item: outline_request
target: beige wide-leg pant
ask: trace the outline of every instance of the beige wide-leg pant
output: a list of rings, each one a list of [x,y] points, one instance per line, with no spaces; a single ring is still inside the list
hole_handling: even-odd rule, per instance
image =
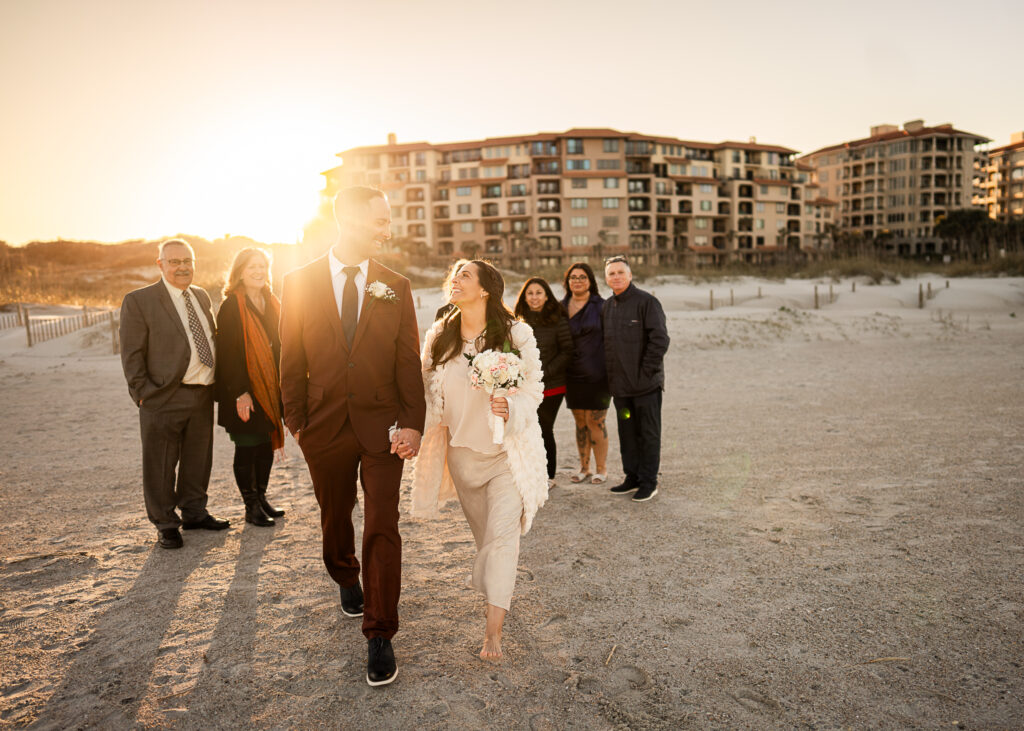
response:
[[[471,578],[471,586],[483,594],[489,604],[508,610],[515,585],[523,505],[521,497],[514,484],[505,453],[486,455],[469,448],[449,446],[447,454],[448,466],[463,510],[475,539],[478,551]]]

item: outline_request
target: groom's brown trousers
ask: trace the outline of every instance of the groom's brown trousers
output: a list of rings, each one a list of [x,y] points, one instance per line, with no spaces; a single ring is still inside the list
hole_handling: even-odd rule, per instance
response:
[[[390,640],[399,628],[398,605],[401,581],[401,538],[398,530],[399,512],[399,493],[404,461],[387,451],[377,453],[367,451],[360,443],[348,419],[339,434],[323,447],[312,440],[300,439],[312,480],[315,494],[320,507],[323,538],[323,559],[329,575],[341,586],[348,587],[359,581],[360,563],[356,557],[352,513],[357,497],[357,472],[364,491],[363,507],[364,517],[362,548],[362,568],[364,599],[363,633],[368,638],[381,636]]]

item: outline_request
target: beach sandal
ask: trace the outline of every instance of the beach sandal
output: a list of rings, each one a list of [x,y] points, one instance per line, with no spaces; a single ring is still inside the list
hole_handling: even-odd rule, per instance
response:
[[[607,477],[607,473],[597,473],[592,476],[591,481],[590,479],[591,484],[602,484],[606,481]]]
[[[591,477],[591,473],[578,472],[570,477],[571,482],[576,483],[580,483],[586,480]]]

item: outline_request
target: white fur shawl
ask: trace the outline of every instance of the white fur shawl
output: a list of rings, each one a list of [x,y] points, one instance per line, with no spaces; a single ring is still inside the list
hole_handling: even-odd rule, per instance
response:
[[[522,498],[524,508],[521,523],[521,532],[525,535],[531,527],[536,511],[547,501],[548,491],[545,450],[536,410],[543,399],[542,373],[539,350],[531,328],[523,322],[516,322],[511,329],[512,346],[519,351],[523,364],[523,383],[517,393],[507,396],[510,402],[510,417],[505,426],[504,446],[513,481]],[[421,357],[427,405],[426,421],[420,451],[415,463],[412,490],[412,513],[414,517],[437,516],[439,504],[457,497],[447,465],[447,427],[442,426],[444,372],[451,360],[435,369],[431,368],[431,347],[443,323],[439,320],[427,331]]]

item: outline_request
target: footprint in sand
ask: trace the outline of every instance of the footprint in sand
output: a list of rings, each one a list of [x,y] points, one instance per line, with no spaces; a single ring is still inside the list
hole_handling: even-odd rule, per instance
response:
[[[544,629],[550,627],[559,623],[567,619],[566,615],[560,614],[555,614],[550,617],[540,625],[539,625],[538,629]]]
[[[507,689],[511,689],[513,685],[510,679],[506,676],[500,673],[493,672],[488,674],[489,679]]]
[[[765,696],[752,689],[746,688],[734,693],[729,694],[734,700],[742,706],[751,711],[780,710],[781,708],[780,704],[772,698]]]
[[[529,719],[529,726],[532,731],[555,731],[557,727],[553,720],[545,714],[541,713],[540,714],[536,714]]]
[[[649,681],[649,677],[647,673],[641,669],[634,666],[626,665],[615,669],[611,674],[608,685],[608,694],[615,695],[633,689],[641,688],[647,685]]]

